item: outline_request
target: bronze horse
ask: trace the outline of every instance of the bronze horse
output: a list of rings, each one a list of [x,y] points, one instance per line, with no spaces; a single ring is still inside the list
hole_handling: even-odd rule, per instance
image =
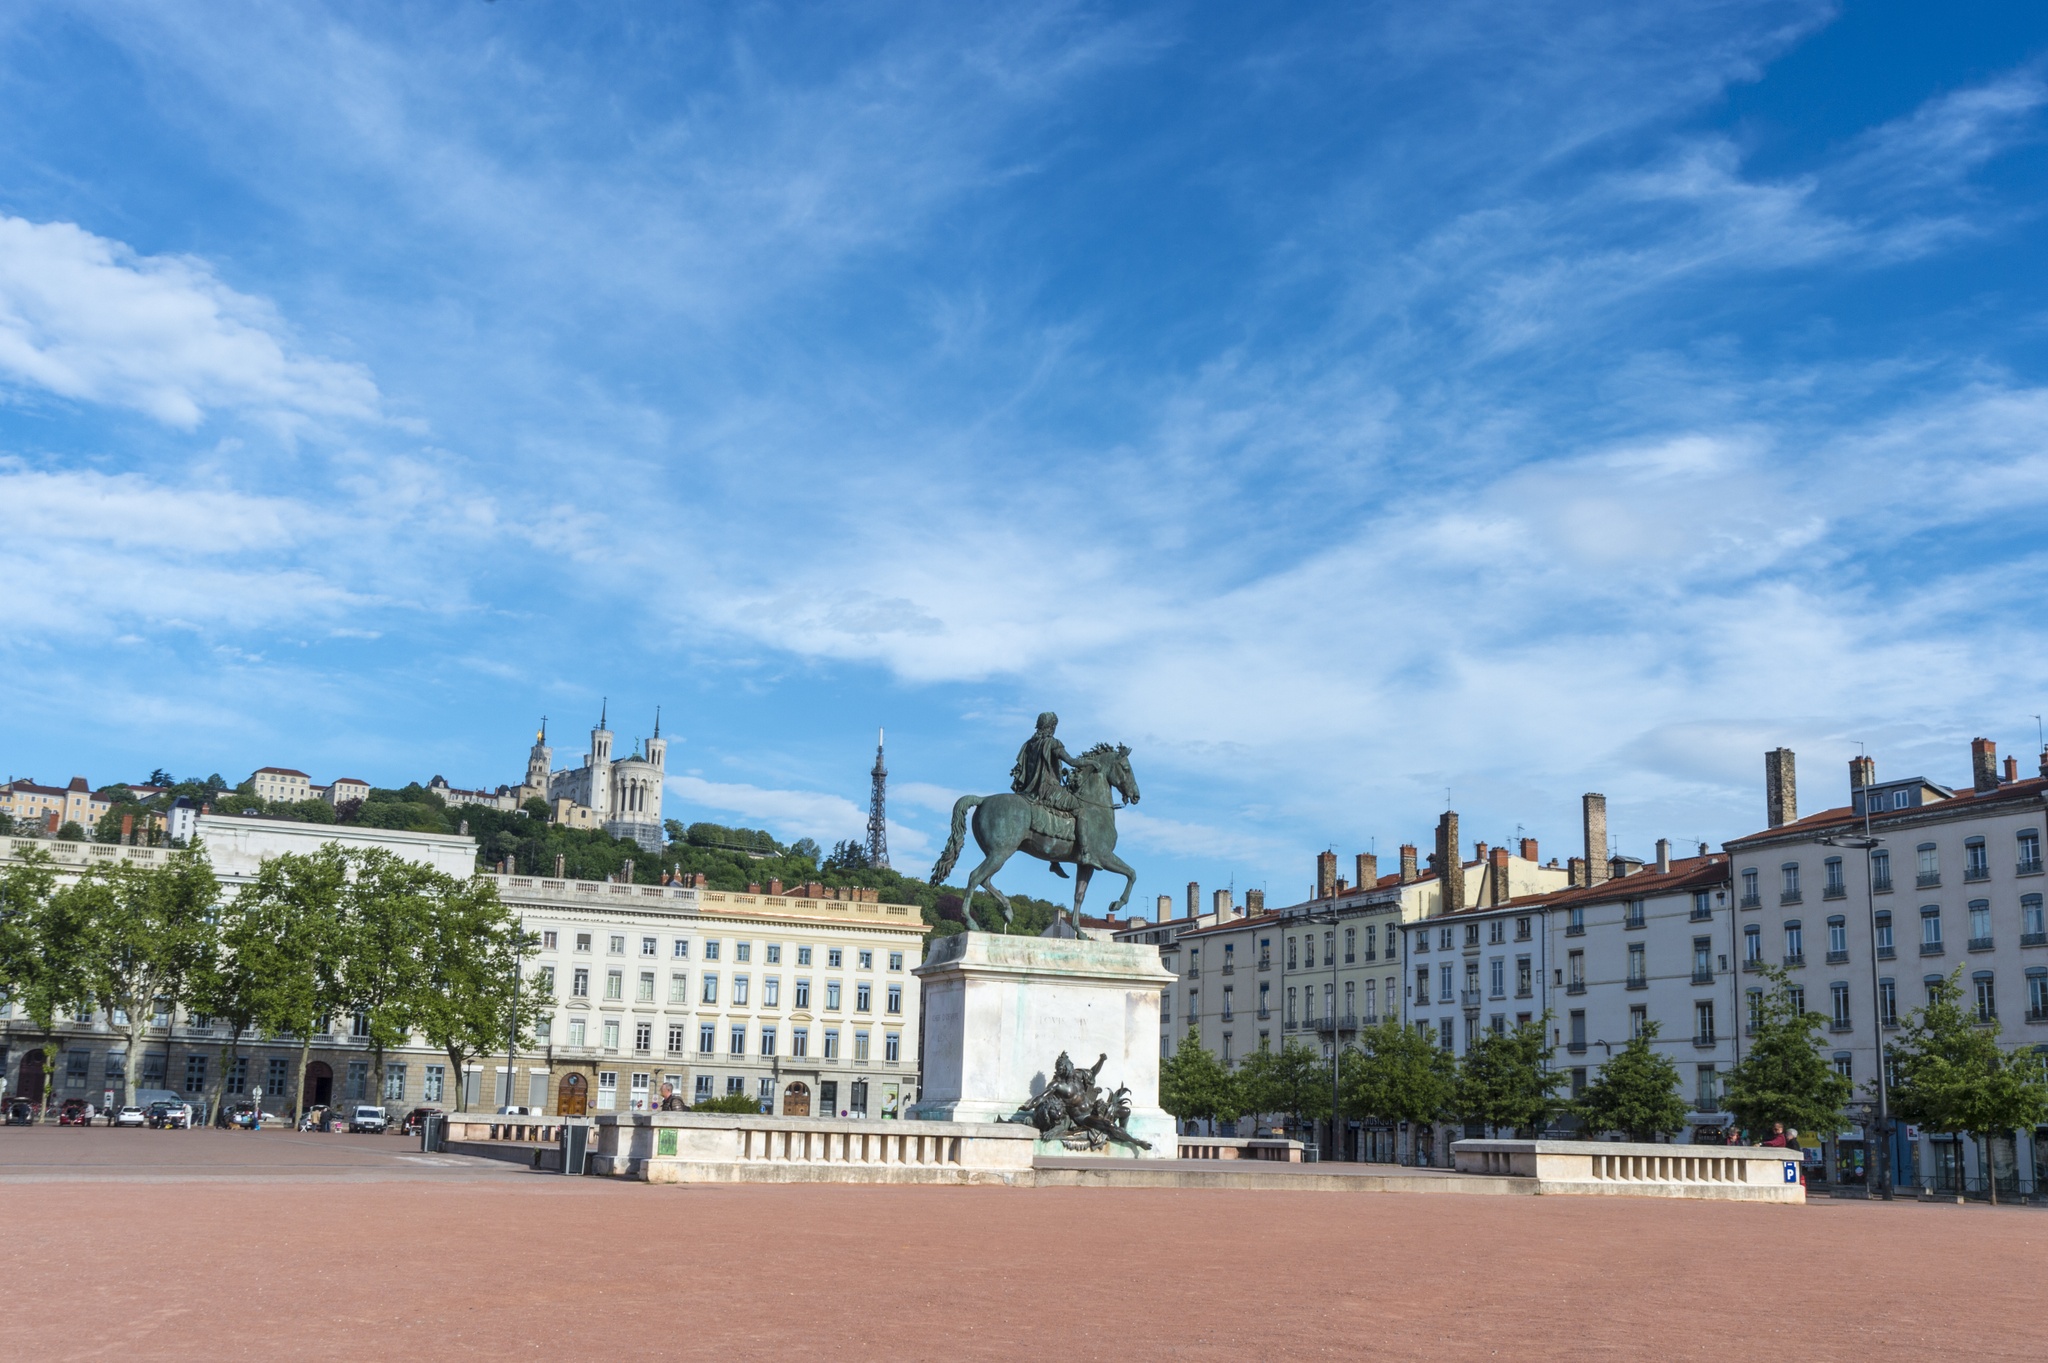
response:
[[[1067,786],[1078,806],[1071,815],[1050,810],[1013,792],[959,798],[953,809],[950,838],[933,870],[932,884],[941,884],[954,868],[963,848],[969,810],[975,839],[986,856],[968,877],[963,892],[962,917],[971,927],[974,921],[969,912],[976,886],[985,887],[1002,908],[1006,927],[1014,920],[1009,901],[990,879],[1018,851],[1051,864],[1057,874],[1062,862],[1075,862],[1075,888],[1071,918],[1077,933],[1081,906],[1094,870],[1123,874],[1127,882],[1111,913],[1125,906],[1135,885],[1135,870],[1113,853],[1117,839],[1112,791],[1134,806],[1139,801],[1139,790],[1128,760],[1129,749],[1121,745],[1099,744],[1076,758]],[[1085,857],[1077,861],[1073,830],[1056,827],[1065,819],[1084,820]]]

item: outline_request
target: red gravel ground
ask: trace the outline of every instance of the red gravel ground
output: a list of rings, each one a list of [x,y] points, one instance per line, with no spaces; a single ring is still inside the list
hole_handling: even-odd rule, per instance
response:
[[[1755,1360],[2043,1358],[2039,1283],[2048,1241],[2048,1210],[1820,1201],[1804,1208],[1624,1199],[1059,1189],[1031,1190],[800,1186],[665,1188],[531,1174],[468,1160],[425,1161],[396,1137],[13,1131],[0,1135],[0,1280],[11,1303],[0,1347],[6,1358],[416,1358],[494,1356],[765,1359],[1290,1359],[1294,1358]]]

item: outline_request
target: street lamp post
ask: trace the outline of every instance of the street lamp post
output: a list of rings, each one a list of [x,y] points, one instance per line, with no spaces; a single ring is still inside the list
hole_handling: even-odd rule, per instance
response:
[[[260,1085],[252,1086],[251,1093],[254,1106],[251,1127],[251,1131],[260,1131],[262,1116],[261,1100],[264,1092]]]
[[[1865,1144],[1881,1157],[1870,1162],[1878,1167],[1868,1172],[1877,1175],[1877,1197],[1887,1201],[1893,1198],[1891,1131],[1888,1113],[1888,1078],[1886,1070],[1886,1048],[1883,1038],[1884,1021],[1880,988],[1875,917],[1872,853],[1884,840],[1869,833],[1869,815],[1866,800],[1864,837],[1822,838],[1823,845],[1863,850],[1866,862],[1866,899],[1873,1001],[1874,1038],[1876,1051],[1875,1112],[1871,1137]]]

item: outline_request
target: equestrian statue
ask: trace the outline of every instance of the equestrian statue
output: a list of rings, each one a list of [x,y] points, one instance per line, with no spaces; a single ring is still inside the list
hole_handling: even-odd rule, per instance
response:
[[[1135,883],[1135,870],[1116,855],[1115,795],[1134,806],[1140,796],[1124,745],[1100,744],[1074,757],[1056,735],[1057,714],[1041,713],[1033,736],[1021,748],[1012,773],[1012,791],[988,796],[963,796],[954,805],[950,837],[931,875],[936,886],[952,872],[963,848],[970,810],[974,837],[985,857],[967,878],[963,891],[962,917],[971,928],[974,922],[969,912],[976,887],[986,888],[1003,911],[1006,928],[1013,920],[1010,902],[990,879],[1018,851],[1047,862],[1056,875],[1066,876],[1062,863],[1073,863],[1075,888],[1070,921],[1078,935],[1081,906],[1094,871],[1102,870],[1124,875],[1126,883],[1110,911],[1113,915],[1127,904]]]

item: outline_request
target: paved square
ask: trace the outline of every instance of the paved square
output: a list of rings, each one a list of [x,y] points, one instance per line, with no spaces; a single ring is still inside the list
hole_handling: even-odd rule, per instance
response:
[[[0,1130],[1,1272],[16,1304],[5,1336],[10,1357],[624,1357],[754,1359],[1506,1358],[1775,1360],[2041,1358],[2038,1268],[2048,1247],[2048,1210],[1820,1201],[1803,1208],[1652,1200],[1207,1191],[796,1186],[662,1188],[546,1175],[459,1157],[424,1158],[402,1137],[94,1130]]]

